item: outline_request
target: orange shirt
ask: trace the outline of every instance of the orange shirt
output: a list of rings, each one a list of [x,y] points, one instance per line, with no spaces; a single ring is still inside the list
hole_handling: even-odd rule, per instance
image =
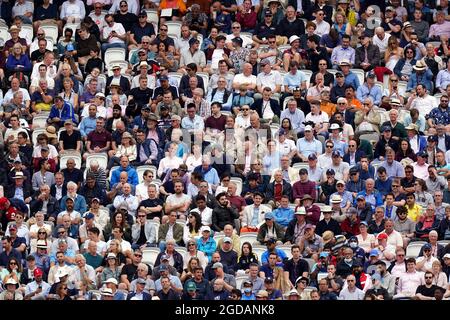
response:
[[[358,99],[354,98],[352,100],[348,100],[348,104],[351,108],[352,107],[356,108],[356,110],[362,110],[363,108],[362,104]]]
[[[320,108],[320,110],[327,113],[330,118],[332,117],[332,116],[336,111],[336,105],[330,102],[322,102]]]

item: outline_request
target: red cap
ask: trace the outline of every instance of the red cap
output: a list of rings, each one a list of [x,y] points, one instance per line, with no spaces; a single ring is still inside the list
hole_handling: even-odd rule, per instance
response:
[[[42,276],[43,274],[42,270],[38,268],[36,268],[33,273],[34,275],[34,277]]]
[[[388,239],[388,235],[385,233],[380,233],[379,235],[378,233],[377,239],[381,240],[382,239]]]
[[[5,197],[1,197],[0,200],[0,209],[5,209],[5,206],[8,201],[9,200]]]

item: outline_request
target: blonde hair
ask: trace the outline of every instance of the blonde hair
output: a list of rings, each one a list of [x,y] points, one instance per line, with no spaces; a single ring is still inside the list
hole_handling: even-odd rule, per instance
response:
[[[284,276],[284,271],[282,267],[275,267],[273,271],[274,283],[274,288],[279,290],[283,293],[282,294],[288,293],[290,291],[290,287],[286,280]]]

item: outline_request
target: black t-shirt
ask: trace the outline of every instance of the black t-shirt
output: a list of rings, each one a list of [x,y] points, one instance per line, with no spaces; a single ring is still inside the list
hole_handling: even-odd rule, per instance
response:
[[[303,259],[300,259],[296,264],[292,258],[285,262],[283,269],[289,272],[289,278],[294,285],[297,278],[302,276],[303,272],[309,272],[309,266],[308,262]]]
[[[416,294],[420,294],[419,293],[427,297],[434,297],[434,293],[437,287],[439,286],[433,285],[429,288],[426,287],[426,285],[420,285],[416,290]]]
[[[140,87],[135,87],[137,88],[134,88],[128,93],[133,96],[135,102],[138,106],[142,106],[148,104],[151,97],[152,97],[153,91],[153,90],[149,88],[145,88],[143,91]]]
[[[134,14],[129,12],[125,14],[124,15],[119,13],[115,14],[114,17],[114,21],[117,23],[121,23],[123,26],[126,32],[130,32],[133,25],[134,24],[138,22],[138,17]]]
[[[78,140],[79,141],[81,141],[81,134],[78,130],[74,130],[72,134],[70,136],[65,130],[60,133],[60,141],[63,141],[63,146],[65,150],[74,149],[76,149]]]
[[[50,52],[49,50],[45,49],[45,51],[43,53],[38,50],[40,49],[33,51],[31,54],[31,61],[41,62],[43,60],[45,53]]]
[[[163,202],[161,199],[157,198],[155,199],[147,199],[143,201],[139,204],[139,207],[143,206],[144,207],[149,208],[147,207],[152,207],[163,206]],[[148,214],[147,215],[147,219],[152,219],[156,217],[159,217],[160,219],[162,211],[158,211],[160,212],[155,212]]]
[[[416,180],[416,176],[415,178],[414,176],[412,180],[407,180],[406,176],[405,178],[402,178],[400,182],[402,187],[405,188],[415,187],[414,186]]]
[[[140,43],[142,39],[142,37],[146,35],[149,36],[155,35],[155,31],[152,23],[145,23],[147,24],[143,27],[140,26],[139,23],[137,23],[132,26],[131,31],[130,33],[134,35],[134,40],[135,38],[136,42]]]
[[[255,29],[255,35],[257,35],[258,39],[268,38],[269,35],[275,35],[276,33],[276,26],[272,23],[271,25],[267,26],[265,22],[258,24]]]
[[[132,281],[137,278],[137,266],[133,264],[127,264],[122,268],[121,275],[126,275],[129,282],[133,282]]]
[[[160,94],[162,97],[165,90],[160,86],[158,87],[156,87],[153,93],[153,95],[152,99],[155,100]],[[168,89],[172,94],[172,96],[174,100],[179,98],[178,91],[176,87],[171,85],[170,85]]]

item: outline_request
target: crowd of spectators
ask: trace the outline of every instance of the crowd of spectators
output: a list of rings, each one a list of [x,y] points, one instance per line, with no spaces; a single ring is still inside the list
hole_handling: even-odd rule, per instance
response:
[[[392,299],[443,300],[450,298],[450,43],[450,16],[448,0],[384,1],[363,0],[185,0],[38,0],[1,1],[0,12],[0,153],[0,300],[388,300]]]

